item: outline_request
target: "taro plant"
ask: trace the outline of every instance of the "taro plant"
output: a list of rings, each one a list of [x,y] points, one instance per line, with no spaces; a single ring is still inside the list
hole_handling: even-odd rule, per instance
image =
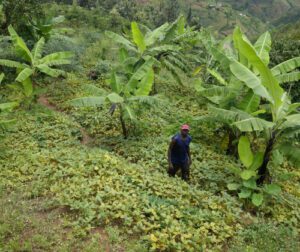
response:
[[[134,70],[133,65],[123,65],[125,69],[130,70],[126,72],[119,72],[113,71],[111,75],[110,84],[111,92],[108,93],[94,86],[88,88],[93,89],[93,93],[99,94],[99,96],[88,97],[84,97],[71,100],[71,105],[79,107],[95,107],[103,105],[105,102],[109,102],[111,106],[110,113],[112,116],[116,110],[119,110],[119,118],[124,138],[128,138],[128,129],[126,125],[126,119],[135,120],[136,116],[134,111],[135,107],[134,104],[151,103],[156,99],[148,96],[151,91],[154,80],[154,72],[152,68],[155,62],[154,58],[148,58],[141,66],[137,66]]]
[[[251,149],[249,138],[246,136],[241,136],[239,140],[238,147],[238,152],[240,160],[244,168],[234,167],[230,167],[230,170],[238,177],[239,181],[236,183],[229,183],[227,186],[229,190],[234,191],[239,191],[238,195],[240,199],[251,200],[252,204],[256,206],[260,206],[266,198],[273,195],[274,196],[278,195],[281,191],[280,186],[276,184],[266,185],[262,188],[258,187],[256,183],[256,179],[258,178],[258,169],[262,164],[264,160],[264,152],[258,152],[254,154]]]
[[[0,65],[8,67],[16,68],[17,74],[16,83],[9,86],[13,88],[21,91],[26,98],[31,98],[33,94],[34,90],[33,80],[38,74],[43,73],[49,76],[53,77],[57,77],[65,74],[65,72],[61,70],[52,67],[61,65],[70,64],[70,58],[74,55],[70,52],[58,52],[44,56],[42,54],[45,43],[45,39],[41,38],[35,45],[31,52],[22,38],[18,36],[18,35],[11,25],[9,31],[10,37],[14,45],[16,52],[17,56],[20,57],[20,61],[16,61],[4,59],[0,59]]]

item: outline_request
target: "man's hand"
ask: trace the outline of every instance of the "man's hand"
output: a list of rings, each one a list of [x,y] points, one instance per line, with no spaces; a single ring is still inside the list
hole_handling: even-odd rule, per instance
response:
[[[174,168],[172,163],[169,163],[169,170],[172,170]]]
[[[189,157],[188,164],[190,167],[192,165],[192,161]]]

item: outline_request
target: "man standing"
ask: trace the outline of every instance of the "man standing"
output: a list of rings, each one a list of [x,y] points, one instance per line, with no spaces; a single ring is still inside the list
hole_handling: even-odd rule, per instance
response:
[[[170,176],[174,177],[176,173],[179,169],[181,169],[182,175],[182,179],[186,181],[190,180],[189,179],[189,170],[190,166],[192,163],[189,145],[192,139],[189,135],[188,132],[189,134],[190,127],[186,124],[181,126],[181,131],[173,137],[169,146],[168,155],[169,168],[168,173]]]

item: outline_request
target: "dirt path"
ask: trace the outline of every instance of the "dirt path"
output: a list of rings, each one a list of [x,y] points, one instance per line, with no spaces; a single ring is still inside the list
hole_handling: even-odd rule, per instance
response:
[[[58,112],[65,115],[66,116],[70,118],[71,117],[63,112],[65,111],[63,111],[53,104],[50,103],[48,99],[45,95],[41,95],[38,99],[38,103],[44,106],[53,111]],[[82,127],[81,126],[80,131],[82,135],[81,144],[85,145],[89,145],[93,140],[89,135],[86,130]]]

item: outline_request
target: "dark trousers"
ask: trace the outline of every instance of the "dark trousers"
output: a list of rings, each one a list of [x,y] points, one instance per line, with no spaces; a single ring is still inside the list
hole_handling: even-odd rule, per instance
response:
[[[170,176],[174,177],[180,168],[181,172],[181,175],[183,180],[188,181],[189,179],[189,177],[190,171],[188,163],[184,163],[186,164],[173,164],[173,168],[169,168],[168,172],[169,176]]]

